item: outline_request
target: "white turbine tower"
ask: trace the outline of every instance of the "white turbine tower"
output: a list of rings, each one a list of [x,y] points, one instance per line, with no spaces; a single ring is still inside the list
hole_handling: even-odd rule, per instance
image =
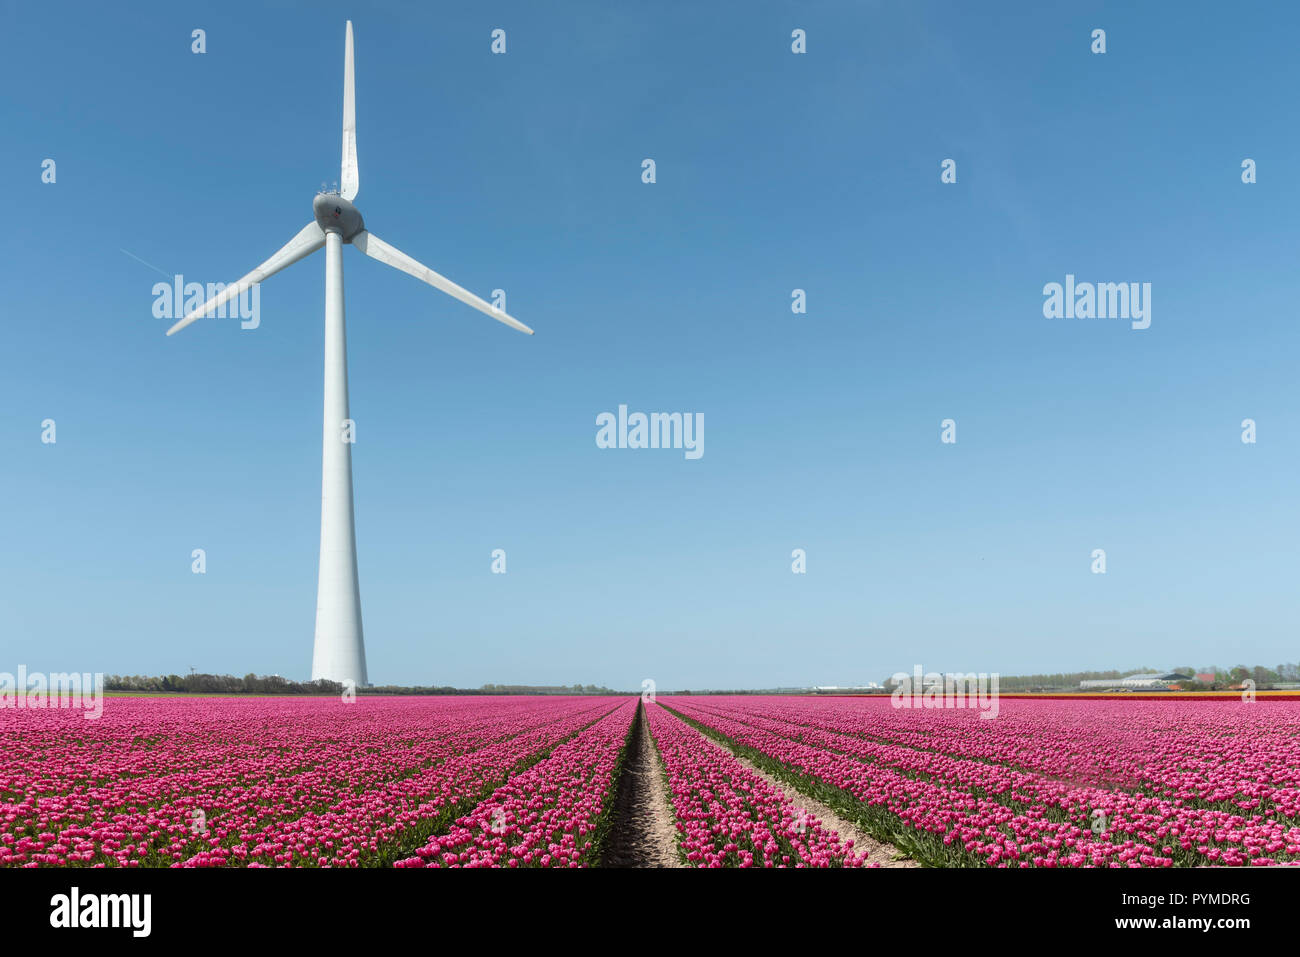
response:
[[[365,657],[355,539],[350,437],[344,432],[349,413],[342,260],[342,245],[350,243],[368,256],[411,275],[518,330],[532,335],[533,330],[367,231],[360,213],[353,204],[359,183],[356,151],[352,23],[347,21],[345,50],[341,190],[317,194],[313,204],[314,220],[260,266],[189,313],[167,331],[169,337],[261,281],[321,249],[326,248],[325,350],[321,532],[317,604],[312,680],[353,681],[358,687],[368,683]]]

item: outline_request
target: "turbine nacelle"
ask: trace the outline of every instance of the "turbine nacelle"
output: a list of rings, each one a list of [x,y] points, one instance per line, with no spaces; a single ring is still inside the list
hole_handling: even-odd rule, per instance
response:
[[[313,202],[313,212],[316,223],[322,231],[339,233],[344,243],[349,242],[365,228],[361,214],[353,204],[337,192],[318,193]]]

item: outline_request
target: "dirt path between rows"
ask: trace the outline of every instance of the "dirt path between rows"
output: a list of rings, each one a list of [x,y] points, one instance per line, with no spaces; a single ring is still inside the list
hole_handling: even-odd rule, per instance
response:
[[[728,748],[711,737],[693,728],[708,743],[732,756],[744,767],[783,793],[794,805],[817,819],[825,826],[834,831],[844,840],[853,840],[854,850],[867,852],[866,864],[874,863],[883,868],[909,868],[922,866],[917,862],[905,857],[896,847],[881,842],[853,823],[839,816],[833,809],[803,794],[764,771],[745,758],[735,754]]]
[[[609,842],[601,862],[602,867],[676,868],[685,866],[679,855],[675,820],[664,779],[661,759],[650,735],[642,704],[638,703],[629,753],[619,781]]]

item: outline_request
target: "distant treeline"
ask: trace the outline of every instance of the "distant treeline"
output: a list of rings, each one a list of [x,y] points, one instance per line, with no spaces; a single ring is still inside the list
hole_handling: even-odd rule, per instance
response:
[[[343,694],[343,685],[333,681],[295,682],[277,675],[261,676],[249,673],[242,678],[229,675],[193,673],[188,675],[138,676],[107,675],[105,679],[105,691],[151,693],[327,695]],[[447,686],[369,686],[355,689],[358,695],[623,695],[639,693],[592,685],[548,686],[486,684],[477,689],[464,689]],[[1189,690],[1231,688],[1250,678],[1261,691],[1277,684],[1300,682],[1300,664],[1284,663],[1273,668],[1239,665],[1229,668],[1213,666],[1199,668],[1180,667],[1169,670],[1193,677],[1182,685]],[[1136,669],[1024,675],[999,675],[999,690],[1004,692],[1029,691],[1077,690],[1083,680],[1116,679],[1158,670],[1150,667]],[[663,694],[691,695],[728,694],[732,695],[807,694],[811,689],[779,688],[775,689],[700,689],[671,691]],[[1196,681],[1195,675],[1211,673],[1216,676],[1212,682]],[[862,692],[867,689],[826,689],[826,693]],[[893,683],[887,678],[880,693],[887,693]]]
[[[631,694],[593,685],[547,686],[486,684],[477,689],[459,689],[451,687],[395,686],[370,686],[356,689],[358,694],[369,695],[466,695],[470,696],[505,695],[596,695],[622,695]]]
[[[1115,680],[1137,674],[1162,673],[1177,673],[1189,676],[1192,680],[1181,684],[1189,689],[1210,689],[1221,690],[1240,684],[1247,679],[1253,680],[1257,688],[1264,689],[1274,684],[1300,681],[1300,665],[1293,663],[1283,663],[1274,667],[1237,665],[1230,668],[1211,666],[1195,668],[1185,666],[1164,670],[1147,667],[1121,671],[1117,670],[1025,675],[999,675],[999,691],[1059,690],[1077,689],[1083,680]],[[1196,680],[1197,674],[1214,674],[1214,680],[1205,682]]]
[[[1069,673],[1040,674],[1011,676],[999,675],[999,691],[1022,691],[1041,688],[1054,689],[1072,688],[1076,689],[1083,680],[1114,680],[1137,674],[1154,673],[1157,669],[1144,667],[1125,670],[1110,670]],[[1183,672],[1191,675],[1195,672]]]
[[[105,691],[152,693],[239,694],[338,695],[344,691],[342,683],[324,680],[308,682],[295,682],[277,675],[261,676],[249,673],[242,678],[229,675],[193,673],[188,675],[142,676],[107,675],[104,684]],[[479,689],[460,689],[448,686],[405,687],[401,686],[373,686],[357,688],[355,693],[362,695],[612,695],[624,693],[592,685],[552,686],[498,685],[488,684]]]
[[[192,673],[188,675],[142,676],[106,675],[104,681],[105,691],[158,693],[245,694],[275,694],[300,695],[341,694],[344,689],[340,683],[327,681],[295,682],[277,675],[261,676],[250,673],[242,678],[229,675],[217,675],[202,673]]]
[[[678,696],[762,696],[785,695],[808,695],[816,690],[805,687],[786,687],[767,689],[691,689],[671,690],[659,692],[660,694]],[[836,689],[842,692],[849,691],[857,692],[861,689],[853,689]]]
[[[1300,663],[1282,663],[1272,668],[1257,665],[1253,667],[1239,665],[1228,668],[1209,666],[1200,669],[1178,668],[1172,670],[1195,677],[1198,673],[1214,674],[1214,681],[1201,681],[1195,680],[1182,683],[1182,687],[1188,690],[1208,689],[1221,690],[1240,686],[1247,679],[1253,680],[1257,688],[1264,690],[1279,684],[1288,684],[1300,681]]]
[[[623,695],[631,692],[618,691],[602,686],[588,685],[556,686],[538,686],[486,684],[475,693],[505,695],[533,694],[556,695]]]

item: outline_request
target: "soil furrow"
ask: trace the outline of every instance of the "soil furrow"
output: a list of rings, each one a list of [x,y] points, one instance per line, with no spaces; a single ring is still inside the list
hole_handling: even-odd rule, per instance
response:
[[[680,855],[676,829],[664,777],[662,763],[649,732],[643,704],[638,703],[629,751],[619,782],[612,825],[601,866],[608,867],[672,868],[685,866]]]

